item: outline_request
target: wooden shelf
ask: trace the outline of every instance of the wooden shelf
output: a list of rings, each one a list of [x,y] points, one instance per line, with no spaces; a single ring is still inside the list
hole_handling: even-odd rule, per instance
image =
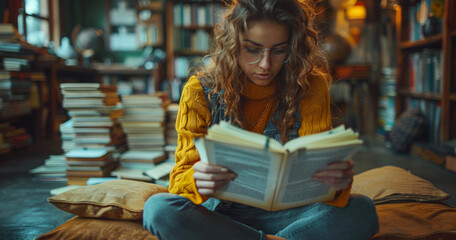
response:
[[[136,68],[116,67],[97,67],[93,69],[97,72],[97,73],[107,75],[144,75],[151,74],[155,71],[152,69],[153,70],[149,70],[142,68]]]
[[[412,91],[408,89],[400,89],[397,91],[400,95],[408,97],[417,98],[428,100],[432,100],[439,101],[442,99],[442,95],[439,93],[420,93]],[[449,94],[449,100],[452,101],[456,101],[456,93],[452,93],[454,94]]]
[[[452,101],[456,101],[456,93],[452,94],[449,95],[449,100]]]
[[[210,30],[214,27],[212,26],[207,26],[193,25],[190,25],[186,26],[177,26],[175,27],[183,30],[200,30],[198,29]]]
[[[88,74],[95,74],[96,72],[95,70],[88,67],[78,66],[69,66],[59,62],[39,61],[37,62],[37,66],[43,68],[47,69],[54,68],[58,71],[61,72],[79,73]]]
[[[411,50],[420,48],[433,47],[441,47],[443,38],[442,34],[437,34],[439,35],[432,36],[421,40],[410,42],[412,41],[402,42],[400,45],[401,50]]]
[[[399,95],[415,98],[417,98],[429,100],[439,101],[442,99],[442,95],[439,93],[421,93],[413,91],[409,89],[399,89],[398,92]]]
[[[175,50],[174,54],[177,56],[203,56],[207,54],[208,54],[208,52],[194,51],[183,51]]]

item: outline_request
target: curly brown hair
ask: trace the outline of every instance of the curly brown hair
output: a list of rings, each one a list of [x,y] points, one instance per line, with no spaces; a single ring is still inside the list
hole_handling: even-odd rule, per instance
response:
[[[203,85],[212,88],[211,94],[224,89],[223,97],[226,104],[226,115],[231,116],[234,122],[243,127],[240,111],[241,95],[243,80],[248,78],[243,72],[239,63],[239,57],[241,46],[239,39],[239,34],[247,29],[247,23],[251,21],[271,21],[288,25],[291,30],[288,59],[277,76],[278,81],[276,95],[279,117],[276,124],[281,134],[282,143],[288,142],[288,132],[296,120],[294,116],[299,106],[299,100],[308,92],[311,79],[323,79],[312,77],[316,75],[325,75],[324,79],[331,80],[328,71],[328,65],[326,59],[319,46],[319,33],[314,26],[316,0],[232,0],[231,3],[225,3],[227,7],[220,22],[214,28],[214,35],[212,49],[209,55],[210,59],[209,63],[197,70],[197,75]]]

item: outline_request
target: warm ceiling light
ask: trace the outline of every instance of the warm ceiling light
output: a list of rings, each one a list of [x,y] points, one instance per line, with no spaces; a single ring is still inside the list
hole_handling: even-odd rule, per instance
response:
[[[366,17],[366,9],[364,5],[353,5],[355,6],[350,6],[346,8],[346,15],[349,20],[365,19]]]

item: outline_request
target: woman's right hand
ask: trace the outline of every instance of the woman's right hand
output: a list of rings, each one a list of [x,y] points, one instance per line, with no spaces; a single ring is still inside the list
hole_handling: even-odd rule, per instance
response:
[[[193,165],[194,171],[195,171],[193,175],[198,191],[202,195],[210,195],[214,193],[218,188],[235,179],[236,174],[232,172],[228,169],[222,166],[214,165],[209,164],[202,161],[199,161]]]

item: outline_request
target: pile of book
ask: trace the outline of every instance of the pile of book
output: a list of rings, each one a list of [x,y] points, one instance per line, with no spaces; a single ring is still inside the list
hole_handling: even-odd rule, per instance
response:
[[[30,62],[28,59],[20,58],[10,58],[6,57],[4,58],[3,59],[3,65],[6,70],[11,71],[21,71],[30,70]]]
[[[169,105],[166,111],[167,118],[166,125],[166,144],[169,145],[177,145],[178,135],[175,126],[179,107],[177,103],[174,103]]]
[[[10,152],[11,149],[11,145],[7,142],[5,142],[4,137],[2,133],[0,133],[0,154],[2,154]]]
[[[67,165],[66,162],[65,155],[61,154],[63,155],[51,155],[45,160],[43,165],[37,167],[32,169],[28,172],[35,175],[35,180],[42,181],[67,181],[66,176],[66,169]]]
[[[70,119],[60,125],[62,141],[62,149],[67,152],[73,149],[107,149],[116,152],[119,154],[124,150],[125,136],[119,124],[118,119],[122,116],[123,112],[117,92],[117,88],[114,86],[95,83],[63,83],[60,85],[63,96],[63,106],[68,112]]]
[[[158,94],[137,94],[135,95],[122,95],[122,103],[124,110],[124,114],[120,120],[123,130],[127,136],[127,143],[129,151],[130,150],[163,151],[163,147],[165,144],[164,125],[165,115],[165,109],[167,102],[162,99]]]
[[[14,40],[15,36],[14,31],[14,26],[11,24],[7,24],[3,23],[5,24],[0,24],[0,42],[2,43],[7,42],[13,40]],[[1,51],[1,47],[0,49]]]
[[[7,117],[14,117],[19,116],[26,115],[31,113],[30,97],[32,88],[32,74],[27,72],[16,72],[10,71],[0,70],[0,98],[2,103],[0,107],[0,117],[6,118]]]
[[[0,55],[2,52],[9,53],[13,53],[14,55],[27,56],[33,55],[38,52],[38,48],[33,46],[26,42],[21,41],[16,35],[14,26],[11,24],[0,24]]]
[[[112,175],[121,178],[149,181],[153,181],[153,178],[144,174],[145,171],[153,169],[162,163],[166,159],[166,155],[164,151],[165,139],[165,117],[166,109],[170,101],[165,94],[157,93],[153,94],[122,95],[122,102],[124,110],[124,115],[120,120],[123,130],[127,136],[127,142],[128,150],[120,156],[119,161],[121,167],[113,171]]]
[[[170,168],[166,173],[162,174],[156,174],[159,172],[163,171],[159,170],[167,167],[169,168],[169,163],[166,162],[166,154],[162,151],[152,151],[132,150],[128,150],[120,156],[119,163],[120,163],[120,167],[114,170],[110,175],[115,176],[121,179],[125,179],[145,181],[152,182],[169,174]],[[150,170],[156,175],[149,176],[145,173]]]
[[[75,149],[65,153],[65,156],[67,165],[66,169],[67,185],[86,185],[88,179],[94,177],[107,177],[111,176],[111,171],[116,168],[118,163],[113,158],[112,152],[106,149]]]
[[[23,148],[30,145],[30,144],[32,140],[30,135],[25,128],[13,126],[10,122],[2,122],[4,123],[0,123],[0,135],[2,136],[0,140],[0,152],[3,153],[9,152],[12,149],[18,149]]]
[[[167,114],[166,130],[166,144],[164,148],[169,160],[174,162],[175,160],[175,151],[177,147],[178,135],[175,127],[179,106],[177,103],[173,103],[168,106],[166,114]]]

